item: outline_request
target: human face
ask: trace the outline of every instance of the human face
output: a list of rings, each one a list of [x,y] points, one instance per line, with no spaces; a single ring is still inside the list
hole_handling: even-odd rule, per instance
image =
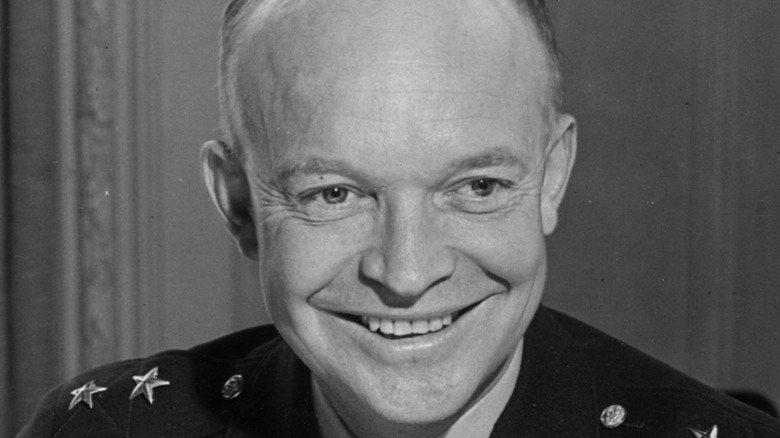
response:
[[[543,185],[550,132],[545,53],[529,20],[519,15],[510,2],[470,0],[359,2],[345,0],[310,4],[254,35],[239,67],[238,94],[252,97],[272,83],[273,89],[246,114],[262,114],[263,132],[249,132],[256,145],[248,154],[246,165],[254,212],[261,283],[268,310],[285,340],[310,368],[341,415],[356,428],[362,422],[421,425],[448,422],[491,387],[518,346],[541,298],[545,275],[545,254],[542,223]]]

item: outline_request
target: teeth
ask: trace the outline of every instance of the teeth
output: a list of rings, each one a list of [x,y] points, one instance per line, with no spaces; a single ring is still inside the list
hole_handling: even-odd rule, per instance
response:
[[[395,335],[402,336],[406,335],[411,334],[411,321],[399,320],[394,322],[393,328],[394,328],[393,334]]]
[[[429,325],[430,327],[428,320],[419,320],[412,322],[411,327],[411,329],[412,333],[417,334],[424,334],[429,332]]]
[[[380,323],[380,329],[382,333],[388,334],[392,334],[394,326],[393,321],[389,319],[383,318]]]
[[[406,320],[400,319],[396,320],[385,318],[379,318],[367,316],[362,316],[361,319],[362,324],[367,327],[373,332],[380,332],[385,335],[404,336],[412,334],[425,334],[438,331],[451,324],[457,312],[440,317],[428,319],[414,320]]]

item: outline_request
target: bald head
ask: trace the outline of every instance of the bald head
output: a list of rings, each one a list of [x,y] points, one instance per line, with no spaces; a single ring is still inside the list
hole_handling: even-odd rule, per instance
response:
[[[228,6],[222,31],[222,50],[220,56],[220,98],[223,126],[228,142],[240,153],[246,144],[261,148],[269,142],[279,117],[305,124],[312,114],[296,110],[295,99],[316,98],[333,89],[374,90],[373,100],[386,100],[389,105],[414,104],[402,99],[388,99],[386,92],[401,93],[423,87],[435,93],[438,86],[464,73],[476,77],[500,76],[497,80],[523,83],[507,84],[507,90],[515,89],[508,97],[525,100],[537,106],[542,117],[548,117],[554,113],[560,96],[557,60],[548,14],[543,1],[490,0],[438,1],[376,1],[236,0]],[[476,91],[464,86],[464,93]]]

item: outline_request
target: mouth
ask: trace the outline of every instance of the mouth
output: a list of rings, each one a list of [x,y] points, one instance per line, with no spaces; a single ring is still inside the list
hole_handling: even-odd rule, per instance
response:
[[[362,326],[371,332],[386,339],[394,340],[410,338],[430,334],[444,330],[478,305],[481,301],[453,312],[428,318],[415,319],[393,318],[360,315],[340,314],[339,316]]]

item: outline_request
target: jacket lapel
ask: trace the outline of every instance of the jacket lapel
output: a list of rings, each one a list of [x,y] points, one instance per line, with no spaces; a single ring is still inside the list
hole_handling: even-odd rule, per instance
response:
[[[247,396],[234,412],[225,436],[237,438],[272,437],[286,437],[319,438],[319,432],[313,402],[310,373],[308,369],[295,355],[286,343],[279,338],[269,350],[264,360],[259,363],[246,388]]]
[[[595,407],[595,391],[592,379],[579,347],[544,307],[540,307],[525,336],[521,369],[515,389],[507,405],[496,424],[491,436],[495,438],[512,437],[598,437],[600,424]]]

